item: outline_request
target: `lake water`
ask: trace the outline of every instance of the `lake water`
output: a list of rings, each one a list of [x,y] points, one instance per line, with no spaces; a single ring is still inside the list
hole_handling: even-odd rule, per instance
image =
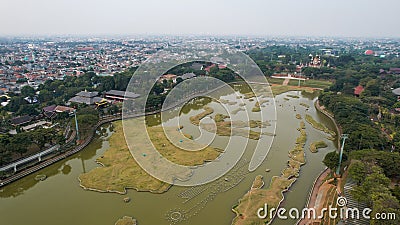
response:
[[[79,186],[78,177],[81,173],[89,171],[98,166],[94,160],[101,156],[109,146],[107,139],[112,133],[112,125],[104,125],[98,132],[98,138],[83,151],[75,155],[9,185],[0,190],[0,224],[11,225],[39,224],[44,225],[112,225],[120,218],[126,215],[136,218],[140,225],[154,225],[173,224],[170,218],[178,215],[185,216],[178,224],[193,225],[229,225],[235,216],[231,209],[249,189],[255,177],[260,174],[264,176],[265,188],[268,187],[272,176],[278,175],[285,168],[289,150],[294,147],[296,138],[298,134],[299,120],[295,118],[296,113],[300,113],[304,119],[306,112],[330,128],[335,128],[330,120],[315,110],[313,106],[315,95],[302,95],[298,90],[275,96],[277,113],[276,136],[267,157],[259,167],[251,173],[247,172],[248,162],[251,158],[252,152],[246,151],[243,156],[241,162],[246,166],[234,168],[231,176],[236,176],[237,183],[228,188],[222,181],[215,181],[203,187],[194,188],[173,186],[168,192],[161,194],[154,194],[129,190],[126,196],[112,193],[100,193],[84,190]],[[296,207],[302,209],[306,203],[310,189],[315,179],[324,168],[322,160],[326,153],[336,149],[335,141],[326,140],[326,134],[316,130],[306,123],[307,141],[305,149],[307,163],[301,169],[300,177],[285,195],[285,200],[281,205],[286,208]],[[325,140],[329,147],[321,150],[317,153],[311,153],[308,148],[310,143],[319,140]],[[201,108],[190,107],[182,114],[182,118],[189,117],[202,111]],[[188,121],[184,126],[184,132],[190,132],[196,137],[196,131]],[[273,225],[294,224],[295,221],[274,220]],[[39,174],[45,174],[48,178],[44,181],[37,181],[33,178]],[[220,138],[212,144],[216,146],[225,144],[224,138]],[[284,99],[288,94],[300,96],[298,98]],[[123,198],[127,196],[131,198],[131,203],[124,203]],[[248,147],[254,147],[256,141],[250,139]],[[215,107],[219,112],[216,102],[209,102],[208,105]],[[299,103],[305,103],[311,106],[308,110]],[[245,106],[251,111],[252,105]],[[237,137],[238,141],[245,138]],[[268,167],[271,171],[265,172]]]

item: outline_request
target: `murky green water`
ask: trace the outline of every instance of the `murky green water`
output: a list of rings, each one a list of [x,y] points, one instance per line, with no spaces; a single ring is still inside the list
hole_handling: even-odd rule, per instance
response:
[[[82,172],[86,172],[98,166],[95,161],[109,146],[107,139],[112,133],[110,125],[104,126],[99,134],[99,138],[88,146],[84,151],[67,159],[48,167],[37,173],[26,177],[0,190],[0,225],[11,225],[35,224],[46,225],[112,225],[120,218],[126,215],[135,217],[141,225],[156,225],[171,224],[166,218],[169,212],[187,210],[195,207],[197,214],[178,224],[203,225],[203,224],[218,225],[230,224],[235,214],[230,210],[244,194],[248,191],[255,176],[259,174],[263,175],[267,188],[273,175],[279,175],[282,169],[286,167],[287,153],[294,145],[298,133],[296,129],[299,125],[299,120],[295,119],[295,114],[299,113],[303,116],[308,113],[329,127],[334,127],[327,118],[316,111],[313,106],[314,96],[303,96],[298,92],[290,92],[290,94],[299,95],[298,99],[292,98],[288,101],[283,99],[288,93],[276,96],[277,114],[278,118],[277,123],[276,136],[267,158],[259,168],[253,172],[247,174],[239,184],[210,198],[212,187],[197,195],[187,202],[179,195],[190,188],[173,186],[168,192],[161,194],[154,194],[129,190],[127,195],[133,200],[129,203],[124,203],[123,198],[127,196],[110,193],[100,193],[84,190],[79,186],[78,177]],[[306,146],[306,156],[307,164],[302,167],[300,178],[295,182],[290,191],[285,194],[286,199],[281,206],[287,208],[294,207],[303,208],[314,180],[323,169],[322,159],[327,152],[337,148],[334,143],[325,139],[326,135],[313,129],[310,125],[306,123],[306,131],[308,135]],[[330,147],[321,150],[317,153],[311,153],[308,149],[309,144],[316,140],[325,140]],[[44,181],[38,182],[33,178],[38,174],[45,174],[49,177]],[[284,221],[274,220],[273,225],[294,224],[294,221]],[[188,110],[181,115],[188,117],[199,112],[195,110]],[[307,111],[305,107],[299,105],[301,101],[311,106]],[[251,159],[251,152],[245,152],[243,158]],[[186,124],[185,132],[190,132],[190,125]],[[223,137],[219,143],[213,143],[217,145],[224,142]],[[266,168],[272,169],[269,173],[265,172]],[[254,145],[255,141],[250,141],[250,146]]]

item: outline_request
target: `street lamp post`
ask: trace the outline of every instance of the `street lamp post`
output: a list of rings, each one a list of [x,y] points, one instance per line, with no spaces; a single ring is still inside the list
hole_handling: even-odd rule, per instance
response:
[[[340,150],[339,161],[338,166],[336,172],[337,175],[341,174],[340,173],[340,169],[342,161],[343,153],[345,142],[348,137],[348,134],[342,134],[341,138],[342,140],[341,148]]]
[[[76,110],[74,110],[75,124],[76,128],[76,132],[77,140],[80,140],[79,133],[79,128],[76,114]]]

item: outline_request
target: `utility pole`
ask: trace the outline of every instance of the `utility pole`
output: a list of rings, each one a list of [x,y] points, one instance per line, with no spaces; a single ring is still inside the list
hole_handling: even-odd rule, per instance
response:
[[[79,128],[76,114],[76,110],[74,110],[75,124],[76,128],[76,132],[77,140],[80,140],[79,133]]]
[[[341,148],[339,158],[339,162],[336,172],[337,176],[338,175],[340,174],[340,170],[342,159],[343,153],[345,142],[348,137],[348,134],[342,134],[341,138],[342,140]]]

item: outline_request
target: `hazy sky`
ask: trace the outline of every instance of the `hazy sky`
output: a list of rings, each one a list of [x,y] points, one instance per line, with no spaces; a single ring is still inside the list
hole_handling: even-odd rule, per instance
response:
[[[400,20],[398,12],[400,8],[400,0],[195,0],[53,0],[0,0],[0,35],[37,35],[60,34],[82,35],[103,34],[189,34],[222,35],[279,35],[302,36],[338,36],[373,37],[400,37]]]

